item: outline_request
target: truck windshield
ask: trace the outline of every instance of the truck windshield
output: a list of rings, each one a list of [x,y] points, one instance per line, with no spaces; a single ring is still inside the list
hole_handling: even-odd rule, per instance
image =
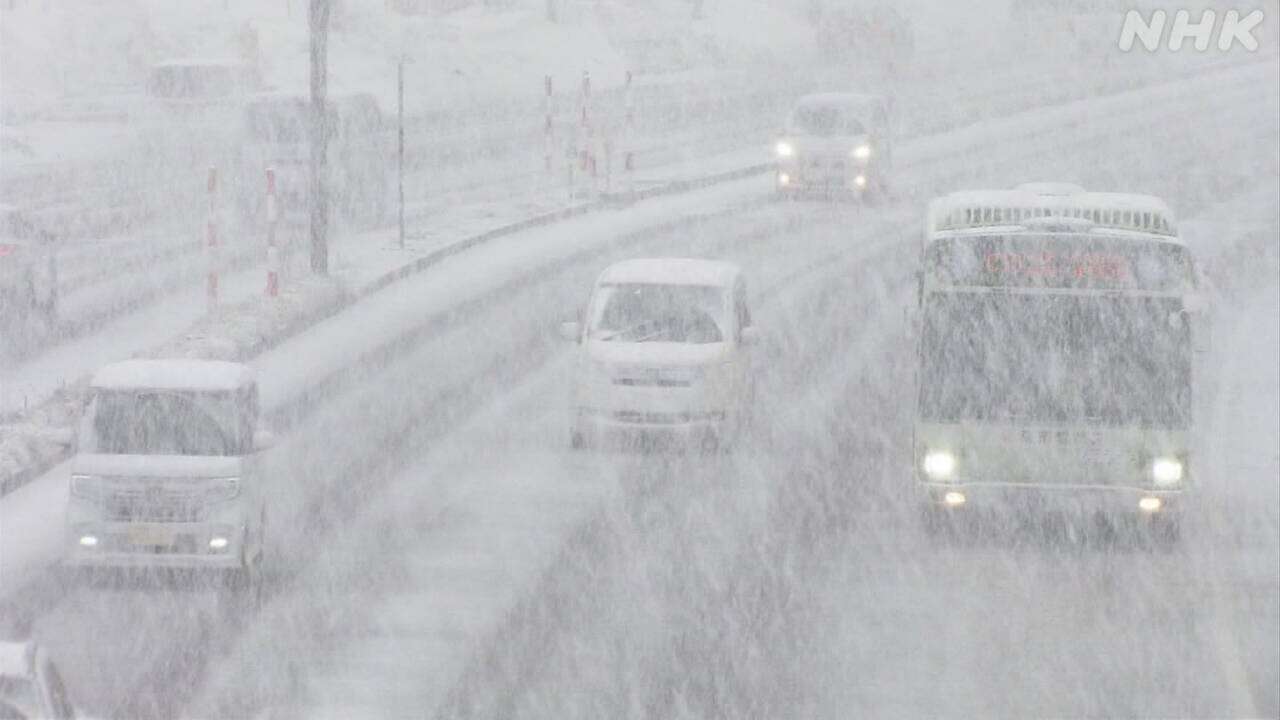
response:
[[[189,393],[153,391],[108,391],[98,393],[90,406],[91,437],[85,449],[91,452],[111,454],[225,456],[246,454],[251,449],[253,421],[241,410],[232,393]]]
[[[927,302],[923,324],[919,409],[923,420],[942,422],[973,421],[1051,423],[1082,422],[1101,425],[1185,428],[1190,420],[1191,349],[1188,326],[1178,314],[1182,304],[1177,298],[1074,296],[1043,294],[933,293]]]

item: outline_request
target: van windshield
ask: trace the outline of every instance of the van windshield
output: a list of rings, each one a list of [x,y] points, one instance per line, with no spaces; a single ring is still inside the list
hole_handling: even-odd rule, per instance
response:
[[[609,342],[666,342],[699,344],[723,342],[726,334],[725,298],[723,288],[709,286],[642,284],[603,285],[598,292],[595,314],[590,333],[592,339]]]
[[[229,456],[247,454],[251,450],[254,419],[244,402],[237,402],[235,394],[227,392],[185,392],[132,390],[128,391],[100,391],[89,406],[90,434],[86,451],[107,454]]]
[[[862,135],[866,133],[864,125],[849,109],[836,105],[803,105],[795,109],[790,120],[791,133],[825,137]]]

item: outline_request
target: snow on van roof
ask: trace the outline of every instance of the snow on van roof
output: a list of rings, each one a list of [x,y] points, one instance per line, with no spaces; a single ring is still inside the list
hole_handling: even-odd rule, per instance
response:
[[[610,265],[601,275],[598,284],[643,284],[729,286],[741,271],[738,266],[724,261],[684,258],[654,258],[629,260]]]
[[[92,387],[102,389],[137,389],[215,391],[225,391],[238,389],[254,382],[254,373],[248,366],[237,363],[223,361],[188,359],[157,359],[153,360],[131,360],[115,363],[102,368],[94,375],[91,383]]]
[[[33,675],[35,647],[31,642],[16,642],[0,641],[0,676],[17,677],[28,677]]]

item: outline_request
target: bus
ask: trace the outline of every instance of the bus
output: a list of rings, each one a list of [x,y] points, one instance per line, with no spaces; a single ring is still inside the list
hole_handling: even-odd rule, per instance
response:
[[[1194,354],[1205,349],[1208,335],[1198,273],[1189,250],[1179,238],[1172,212],[1159,198],[1143,195],[1087,192],[1075,185],[1035,182],[1007,191],[960,191],[931,201],[917,278],[916,391],[912,446],[916,484],[926,530],[956,529],[961,517],[1008,522],[1045,512],[1082,514],[1117,524],[1133,522],[1159,540],[1177,540],[1184,499],[1196,476],[1192,449]]]

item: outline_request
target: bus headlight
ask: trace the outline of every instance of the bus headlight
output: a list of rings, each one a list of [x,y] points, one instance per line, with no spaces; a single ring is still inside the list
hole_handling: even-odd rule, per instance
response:
[[[865,161],[870,158],[872,154],[872,150],[870,146],[865,143],[854,148],[851,154],[854,159]]]
[[[1182,462],[1175,458],[1156,458],[1151,464],[1151,476],[1155,485],[1166,487],[1176,485],[1182,481],[1184,473],[1184,467]]]
[[[781,141],[775,145],[775,153],[780,158],[791,158],[794,154],[794,147],[789,142]]]
[[[922,465],[925,474],[932,480],[948,480],[953,477],[956,465],[956,459],[954,455],[945,451],[932,451],[925,454]]]

